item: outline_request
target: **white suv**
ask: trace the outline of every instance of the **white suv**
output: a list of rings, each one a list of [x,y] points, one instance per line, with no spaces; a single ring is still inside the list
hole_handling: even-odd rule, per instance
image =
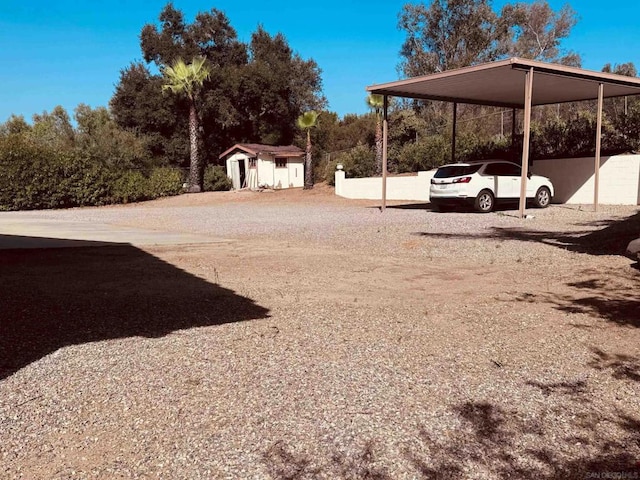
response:
[[[485,213],[491,212],[497,202],[515,202],[520,197],[521,179],[521,167],[513,162],[493,160],[477,162],[450,164],[439,167],[431,181],[430,190],[430,202],[437,208],[441,210],[447,207],[463,204],[473,206],[477,211]],[[550,204],[554,193],[553,185],[548,178],[536,175],[529,175],[526,190],[527,199],[532,200],[536,207],[545,208]]]

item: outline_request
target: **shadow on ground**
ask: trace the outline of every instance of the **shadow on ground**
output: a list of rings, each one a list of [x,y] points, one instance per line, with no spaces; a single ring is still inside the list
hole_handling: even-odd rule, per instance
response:
[[[422,202],[418,203],[409,203],[386,205],[386,208],[390,209],[413,210],[425,210],[437,212],[441,212],[442,214],[463,213],[473,213],[478,215],[482,215],[484,214],[474,210],[473,205],[443,206],[438,207],[429,202]],[[500,212],[505,215],[514,216],[512,217],[520,218],[518,212],[517,213],[518,206],[517,202],[503,202],[495,205],[494,212]],[[515,209],[515,213],[502,213],[503,212],[511,212]],[[380,208],[379,206],[377,207],[369,207],[372,208]],[[527,208],[532,208],[529,204]]]
[[[489,402],[466,402],[451,408],[461,425],[455,436],[445,437],[436,437],[425,428],[420,429],[416,443],[420,448],[408,448],[404,454],[424,479],[442,479],[475,478],[479,473],[484,478],[537,480],[544,479],[626,478],[637,478],[640,473],[638,466],[637,449],[629,448],[640,440],[640,421],[621,413],[608,415],[585,411],[580,412],[566,425],[564,438],[548,435],[545,424],[551,419],[533,417],[514,408],[504,408]],[[539,385],[547,395],[561,395],[566,403],[588,401],[579,387],[576,393],[564,386]],[[612,437],[602,436],[599,429],[601,423],[610,423],[620,432]]]
[[[526,411],[516,404],[500,404],[489,401],[467,401],[451,404],[446,415],[455,430],[439,431],[429,424],[418,425],[417,432],[401,444],[391,443],[384,438],[370,439],[361,445],[359,452],[347,459],[341,454],[319,459],[296,453],[296,447],[277,442],[265,452],[263,458],[271,478],[282,480],[317,478],[324,473],[327,478],[351,479],[360,478],[383,480],[394,478],[388,468],[403,465],[413,472],[411,478],[422,479],[445,479],[480,478],[538,480],[601,478],[638,478],[640,474],[640,420],[616,408],[604,412],[592,405],[593,391],[588,380],[568,379],[560,382],[547,383],[539,380],[525,382],[530,394],[544,397],[540,401],[544,406],[538,411]],[[597,369],[611,369],[613,377],[621,381],[636,380],[633,375],[616,376],[617,360],[603,352],[594,350],[595,360],[590,366]],[[391,444],[401,453],[389,456]]]
[[[592,222],[578,225],[589,228],[575,232],[564,232],[535,230],[520,228],[510,228],[494,227],[481,234],[473,235],[466,234],[418,232],[417,235],[433,238],[443,238],[464,239],[487,238],[502,240],[514,240],[524,242],[531,242],[542,243],[571,251],[593,255],[625,255],[626,249],[629,242],[637,238],[640,233],[640,211],[634,215],[621,220],[610,220],[602,222]]]
[[[608,353],[598,348],[592,348],[592,352],[594,356],[589,366],[597,370],[606,371],[610,372],[611,376],[618,380],[629,380],[635,382],[640,382],[640,358],[632,355],[616,354]]]
[[[517,301],[533,303],[546,303],[552,305],[555,309],[572,314],[584,314],[609,321],[624,326],[640,327],[640,299],[638,295],[640,288],[640,274],[632,270],[628,272],[619,272],[614,276],[603,273],[598,277],[583,281],[566,283],[568,290],[539,294],[523,294],[518,297]]]
[[[516,301],[535,303],[548,303],[558,310],[569,313],[584,314],[626,326],[640,327],[640,300],[638,293],[640,286],[640,275],[636,269],[611,272],[585,272],[585,276],[593,273],[593,278],[578,282],[565,283],[566,288],[543,294],[521,294]],[[433,238],[471,239],[482,238],[501,240],[526,242],[538,242],[571,251],[595,255],[617,255],[624,256],[628,243],[639,236],[640,229],[640,212],[624,219],[583,224],[590,229],[572,233],[494,227],[485,233],[476,235],[420,232],[416,235]]]
[[[89,246],[102,244],[83,241],[76,244],[85,248],[55,248],[0,250],[0,381],[31,363],[64,346],[127,337],[160,337],[179,330],[268,317],[268,311],[250,299],[199,278],[133,246],[122,244],[107,246]],[[60,245],[58,239],[39,239],[39,246]],[[73,241],[66,240],[65,246],[73,245]],[[0,242],[8,237],[0,235]]]
[[[392,205],[388,205],[385,207],[391,209],[412,210],[423,210],[436,211],[436,207],[433,207],[431,203],[407,203],[405,204]]]

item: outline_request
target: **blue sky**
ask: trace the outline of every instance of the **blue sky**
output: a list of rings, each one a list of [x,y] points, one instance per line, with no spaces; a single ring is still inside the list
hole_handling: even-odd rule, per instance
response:
[[[154,22],[167,0],[107,0],[79,2],[75,0],[0,0],[0,57],[3,67],[0,71],[0,122],[5,121],[13,112],[30,120],[32,115],[61,105],[71,113],[80,102],[94,106],[106,106],[114,91],[120,70],[141,57],[138,36],[144,24]],[[397,29],[397,16],[405,2],[377,0],[365,2],[327,0],[323,2],[253,1],[174,0],[174,4],[191,21],[197,12],[216,8],[225,12],[242,40],[247,42],[259,23],[271,34],[282,32],[287,38],[291,47],[304,58],[313,58],[322,69],[324,90],[330,109],[340,115],[366,112],[365,86],[397,79],[398,53],[405,35]],[[580,19],[571,36],[563,46],[581,54],[584,68],[600,70],[606,62],[621,63],[632,61],[640,68],[640,2],[636,0],[602,2],[574,0],[572,4]],[[550,0],[551,7],[558,9],[567,2]],[[496,0],[492,4],[498,10],[506,1]]]

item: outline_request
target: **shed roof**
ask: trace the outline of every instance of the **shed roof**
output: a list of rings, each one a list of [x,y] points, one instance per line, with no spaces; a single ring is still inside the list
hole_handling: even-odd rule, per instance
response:
[[[516,108],[524,108],[525,102],[524,80],[526,72],[533,68],[535,74],[532,96],[532,105],[540,105],[598,99],[598,84],[604,84],[604,98],[636,95],[640,94],[640,78],[631,77],[517,58],[511,58],[506,60],[483,64],[392,82],[368,86],[366,90],[372,93],[390,96],[435,100]]]
[[[235,145],[219,155],[219,160],[238,150],[240,150],[250,154],[250,155],[257,156],[261,153],[281,157],[285,157],[289,158],[294,157],[299,157],[303,156],[305,152],[301,148],[292,145],[286,146],[279,146],[260,144],[240,143]]]

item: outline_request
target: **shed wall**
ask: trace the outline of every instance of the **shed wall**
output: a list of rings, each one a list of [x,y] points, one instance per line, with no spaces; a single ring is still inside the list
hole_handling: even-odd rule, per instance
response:
[[[304,163],[302,159],[289,159],[288,165],[288,169],[289,187],[304,187]]]
[[[303,160],[295,158],[288,159],[287,167],[281,168],[275,168],[275,159],[272,155],[262,154],[259,155],[256,163],[257,167],[250,168],[248,160],[250,155],[244,152],[237,152],[226,158],[226,169],[227,175],[232,181],[234,190],[242,188],[240,180],[240,169],[239,164],[244,162],[246,175],[246,186],[252,189],[256,189],[263,186],[267,186],[271,188],[280,188],[303,187],[304,183],[304,171]]]

